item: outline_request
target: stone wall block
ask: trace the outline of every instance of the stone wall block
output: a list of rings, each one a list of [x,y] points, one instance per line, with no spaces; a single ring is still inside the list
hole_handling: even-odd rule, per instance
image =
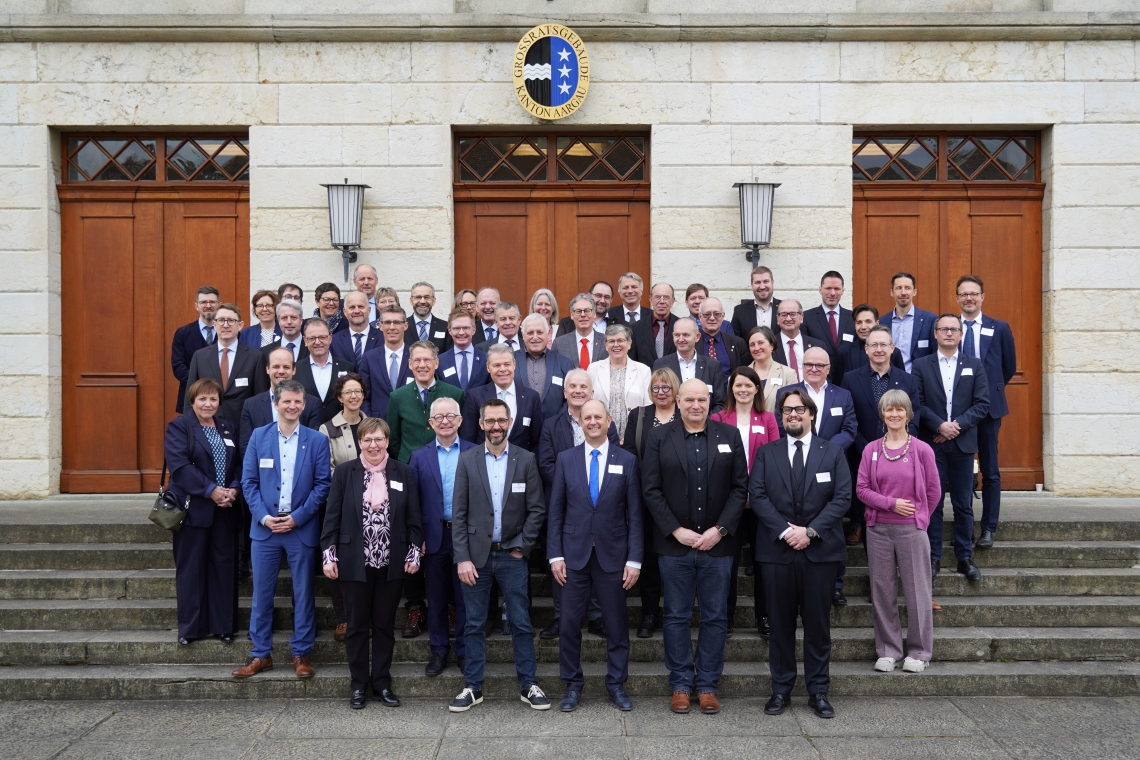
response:
[[[58,492],[59,460],[33,459],[0,459],[0,493],[7,499],[36,499],[45,498]],[[25,452],[18,455],[24,457],[35,456]]]
[[[730,206],[739,209],[739,191],[733,188],[733,183],[752,180],[754,175],[761,174],[765,181],[782,183],[775,193],[775,206],[851,206],[850,170],[847,166],[839,167],[768,166],[763,168],[737,167],[662,167],[656,170],[653,193],[654,206]]]
[[[112,12],[105,0],[68,0],[66,5],[57,1],[49,0],[50,4],[48,12],[53,13],[66,7],[71,14],[85,14],[96,15],[109,13],[138,15],[155,14],[167,15],[234,14],[253,13],[242,0],[115,0]]]
[[[1069,206],[1140,206],[1140,165],[1094,166],[1076,166],[1056,165],[1053,170],[1053,187],[1052,204],[1054,209]]]
[[[0,124],[15,124],[19,122],[19,86],[15,84],[4,84],[0,86]]]
[[[693,124],[708,123],[710,119],[710,87],[705,84],[636,82],[631,84],[597,81],[591,83],[587,99],[580,110],[560,123],[577,125],[596,124]],[[512,91],[508,93],[512,100],[512,108],[524,114]]]
[[[410,46],[411,65],[410,78],[412,82],[472,82],[485,83],[490,82],[509,83],[513,81],[511,66],[516,44],[500,42],[413,42]],[[594,45],[589,48],[592,57]]]
[[[308,15],[393,14],[450,14],[456,12],[453,0],[244,0],[245,14],[304,14]]]
[[[1134,455],[1140,450],[1140,418],[1136,415],[1112,414],[1055,414],[1050,416],[1053,429],[1053,455],[1060,457],[1078,455],[1096,455],[1109,456]]]
[[[450,209],[445,207],[411,208],[398,208],[376,207],[370,208],[366,205],[363,223],[363,239],[370,248],[386,250],[424,250],[435,251],[452,248],[454,242]]]
[[[518,104],[512,89],[501,84],[412,83],[391,85],[391,122],[395,124],[461,125],[537,123]]]
[[[39,82],[90,82],[113,83],[138,82],[171,82],[186,83],[199,82],[254,83],[258,81],[258,46],[254,43],[204,43],[138,42],[127,44],[112,42],[65,42],[61,43],[39,43],[37,73]]]
[[[1095,309],[1102,313],[1114,315],[1112,320],[1104,320],[1076,318],[1081,330],[1087,332],[1117,331],[1121,324],[1130,325],[1140,324],[1140,290],[1118,288],[1113,290],[1095,289],[1086,290],[1076,289],[1057,289],[1050,291],[1047,295],[1050,301],[1049,306],[1053,314],[1058,320],[1054,325],[1059,329],[1073,329],[1075,315],[1088,313],[1090,305],[1095,304]],[[1140,377],[1137,377],[1137,390],[1140,390]],[[1133,281],[1128,283],[1135,288],[1139,284]],[[1117,276],[1115,280],[1119,286],[1121,282]]]
[[[257,84],[103,83],[74,83],[20,84],[19,119],[21,123],[48,124],[61,127],[82,126],[139,126],[178,124],[245,127],[249,125],[276,122],[278,115],[277,87]]]
[[[46,249],[48,232],[44,224],[44,215],[42,210],[24,209],[0,209],[0,250],[11,252],[20,251],[42,251]],[[11,272],[1,269],[4,273],[3,287],[7,290],[21,290],[25,288],[13,288],[9,277]]]
[[[268,208],[322,208],[328,211],[327,190],[319,185],[323,183],[342,182],[344,177],[348,177],[350,183],[359,183],[362,179],[363,168],[355,166],[294,168],[290,167],[264,167],[260,173],[262,182],[252,182],[250,190],[251,214],[255,209]],[[375,196],[365,195],[371,200]]]
[[[1140,456],[1097,456],[1069,455],[1056,457],[1048,455],[1044,457],[1048,487],[1058,496],[1103,497],[1133,497],[1140,492]]]
[[[1052,245],[1055,249],[1080,248],[1135,248],[1140,237],[1140,209],[1133,207],[1061,207],[1053,210]]]
[[[43,209],[43,199],[38,194],[43,186],[44,178],[44,170],[39,168],[9,167],[0,167],[0,208],[13,209]]]
[[[47,153],[44,145],[47,134],[46,128],[42,126],[0,126],[0,166],[46,167]]]
[[[853,82],[1053,81],[1065,79],[1065,59],[1064,42],[1013,41],[939,42],[856,42],[842,42],[842,80]]]
[[[716,123],[778,124],[797,123],[814,123],[820,120],[819,84],[713,84],[712,89],[712,121]]]
[[[381,166],[389,164],[389,127],[385,125],[345,125],[340,127],[341,133],[340,140],[343,163],[350,166]]]
[[[260,61],[258,81],[274,83],[342,82],[347,83],[382,82],[387,83],[411,80],[411,42],[297,42],[293,43],[263,43],[258,46]]]
[[[0,334],[9,335],[21,334],[36,335],[49,333],[51,325],[50,305],[53,297],[58,310],[58,298],[43,292],[6,292],[0,299]]]
[[[996,125],[1050,124],[1083,121],[1085,116],[1084,84],[1056,82],[1026,83],[1011,82],[976,83],[947,82],[943,83],[868,83],[820,84],[821,122],[826,123],[893,125],[931,124]]]
[[[36,45],[29,43],[2,43],[0,47],[0,82],[33,82],[37,80],[37,60]]]
[[[731,127],[724,125],[657,125],[653,127],[651,143],[652,160],[654,167],[670,165],[727,165],[731,163]]]
[[[364,167],[362,171],[363,181],[372,187],[367,191],[368,204],[378,206],[414,208],[421,207],[450,207],[452,173],[450,167]]]
[[[1135,124],[1096,124],[1075,124],[1055,125],[1051,131],[1052,158],[1056,165],[1077,164],[1103,164],[1107,165],[1140,164],[1140,131]]]
[[[1140,374],[1121,372],[1085,373],[1048,373],[1045,391],[1049,399],[1046,413],[1053,413],[1057,410],[1081,410],[1088,401],[1090,389],[1094,389],[1101,410],[1110,410],[1117,415],[1140,415]]]
[[[31,291],[40,291],[51,288],[48,256],[43,253],[0,250],[0,271],[4,272],[4,287],[8,292]],[[57,286],[54,292],[58,292]]]
[[[53,365],[51,347],[55,345],[57,357],[59,344],[57,337],[53,342],[47,334],[0,334],[0,356],[7,358],[0,370],[0,375],[31,375],[46,376],[50,374]]]
[[[827,165],[842,166],[850,171],[852,128],[848,125],[733,125],[731,129],[731,163],[736,164],[767,165]]]
[[[815,82],[840,80],[840,44],[833,42],[753,42],[749,43],[714,42],[692,44],[692,81],[744,83],[757,82]]]
[[[1140,353],[1135,350],[1135,332],[1097,332],[1096,341],[1089,341],[1087,330],[1064,332],[1045,332],[1044,337],[1044,372],[1083,372],[1087,373],[1104,372],[1140,373]]]
[[[1098,81],[1111,80],[1136,80],[1136,66],[1135,43],[1130,40],[1114,40],[1112,41],[1073,41],[1065,43],[1065,79],[1070,80]]]
[[[328,166],[342,163],[342,128],[338,126],[280,126],[253,127],[250,137],[252,171],[257,171],[264,167],[281,166]]]
[[[447,125],[393,125],[388,132],[388,142],[389,150],[388,163],[392,165],[444,166],[451,167],[451,131]]]
[[[639,82],[644,81],[687,82],[693,79],[700,81],[700,77],[692,77],[692,47],[689,43],[667,42],[631,42],[627,43],[595,42],[589,44],[587,48],[591,69],[591,80],[601,82]],[[514,52],[513,47],[509,52],[506,69],[509,74],[510,58]]]
[[[1140,122],[1140,82],[1091,82],[1084,85],[1085,93],[1085,120],[1091,122]]]
[[[4,418],[29,418],[46,419],[52,415],[54,408],[52,379],[44,376],[0,376],[0,393],[5,399]],[[16,423],[9,419],[0,426],[17,427]]]
[[[289,84],[280,86],[280,124],[383,124],[390,121],[392,112],[391,95],[391,86],[387,84],[364,83],[360,84]]]
[[[1110,290],[1117,288],[1122,283],[1140,283],[1140,249],[1053,249],[1051,258],[1052,276],[1051,289],[1072,288]]]

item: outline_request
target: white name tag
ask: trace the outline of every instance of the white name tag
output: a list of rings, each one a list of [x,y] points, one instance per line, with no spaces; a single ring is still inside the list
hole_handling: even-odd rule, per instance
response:
[[[433,334],[434,338],[438,339],[442,339],[445,337],[445,333],[442,331],[438,331]]]
[[[608,465],[608,472],[611,474],[623,474],[623,465]]]
[[[878,452],[873,450],[872,455],[872,461],[877,461],[878,456]]]
[[[260,468],[274,468],[275,464],[274,460],[270,458],[264,458],[260,460]]]
[[[765,426],[752,426],[752,433],[757,434],[765,434]]]
[[[731,453],[731,446],[727,444],[721,444],[717,446],[720,453]]]
[[[414,377],[410,377],[406,379],[406,384],[414,382]]]
[[[846,334],[846,333],[842,335],[842,340],[845,342],[853,342],[854,338],[853,334]]]
[[[522,420],[522,425],[525,426],[529,427],[531,423],[531,418],[529,417],[523,417]]]
[[[962,369],[962,376],[968,376],[966,375],[972,376],[973,372],[972,368],[967,367]]]
[[[714,389],[712,384],[706,384],[706,386],[709,392],[712,393]]]
[[[223,439],[226,446],[233,447],[235,446],[234,442],[230,439]]]
[[[391,480],[393,481],[389,481],[389,486],[394,490],[403,492],[403,482]]]
[[[842,416],[843,412],[842,407],[831,407],[830,412],[831,416]]]
[[[774,387],[774,386],[778,386],[782,384],[782,378],[769,378],[767,382]]]
[[[342,377],[348,374],[347,371],[339,371],[338,373],[338,377]]]
[[[553,385],[563,386],[563,377],[551,377],[551,381]]]
[[[816,475],[816,480],[820,483],[824,483],[831,482],[831,476],[829,472],[818,472]]]
[[[234,378],[234,385],[237,387],[248,387],[248,378]]]
[[[982,336],[992,337],[994,334],[994,328],[983,328],[979,329]]]
[[[525,493],[526,489],[526,483],[512,483],[512,493]]]
[[[917,348],[925,348],[929,347],[929,340],[917,340]]]
[[[446,369],[442,373],[444,377],[450,377],[456,375],[456,370],[454,367],[450,367]]]

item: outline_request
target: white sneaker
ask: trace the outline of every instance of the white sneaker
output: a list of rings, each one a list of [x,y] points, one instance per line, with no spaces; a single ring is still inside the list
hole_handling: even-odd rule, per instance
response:
[[[902,668],[903,672],[918,673],[922,673],[928,664],[925,662],[908,656],[904,660]]]
[[[876,662],[874,666],[874,671],[885,672],[891,672],[895,669],[896,661],[894,658],[886,657],[881,657]]]

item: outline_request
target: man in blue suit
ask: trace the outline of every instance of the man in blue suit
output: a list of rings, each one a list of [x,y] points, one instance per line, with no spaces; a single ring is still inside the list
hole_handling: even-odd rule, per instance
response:
[[[432,444],[417,449],[412,455],[410,462],[419,490],[425,546],[424,568],[428,609],[428,629],[431,655],[424,673],[429,676],[439,676],[444,669],[449,652],[449,602],[455,605],[455,651],[460,671],[465,670],[465,641],[463,631],[466,619],[462,590],[452,552],[452,504],[456,470],[460,454],[475,445],[457,437],[461,419],[458,401],[443,396],[433,402],[430,411],[429,424],[436,435]]]
[[[184,402],[191,359],[197,351],[216,341],[216,335],[213,322],[216,311],[221,303],[218,289],[207,285],[198,289],[194,306],[200,317],[196,320],[177,329],[173,337],[171,351],[171,363],[173,374],[179,382],[178,394],[176,404],[176,412],[180,414],[184,411]]]
[[[947,313],[937,319],[935,333],[938,344],[937,352],[914,362],[913,374],[919,382],[923,405],[920,417],[920,438],[931,444],[934,451],[943,493],[949,492],[954,512],[954,550],[957,561],[957,571],[972,581],[980,581],[981,573],[973,562],[973,515],[972,494],[974,457],[978,450],[978,425],[989,414],[989,398],[986,372],[978,359],[964,355],[959,349],[962,331],[960,315]],[[943,535],[943,506],[941,501],[931,517],[928,530],[931,550],[932,576],[940,569]]]
[[[306,404],[304,388],[297,380],[287,380],[277,385],[275,403],[279,421],[256,430],[251,438],[243,460],[242,489],[251,514],[253,594],[249,632],[252,644],[250,658],[246,665],[232,672],[235,677],[247,678],[272,668],[273,603],[282,556],[287,560],[293,584],[294,626],[291,648],[296,676],[303,678],[313,677],[314,673],[310,660],[316,632],[313,580],[316,567],[316,548],[319,544],[318,513],[329,492],[331,484],[330,456],[328,442],[324,435],[300,425],[300,416]]]
[[[475,334],[475,319],[465,310],[456,310],[449,315],[448,330],[452,344],[448,349],[440,353],[436,377],[439,381],[451,384],[465,391],[491,382],[486,367],[486,355],[482,350],[474,346],[472,342]]]
[[[891,278],[891,294],[896,306],[891,312],[880,319],[880,323],[890,328],[892,332],[893,342],[902,354],[906,371],[913,372],[913,360],[932,354],[936,348],[933,331],[936,315],[920,309],[912,302],[917,293],[916,280],[912,274],[900,271]]]
[[[555,581],[563,587],[560,639],[560,675],[568,690],[560,706],[565,713],[577,708],[585,684],[581,658],[582,627],[593,588],[606,624],[608,659],[605,683],[611,701],[624,712],[634,707],[623,686],[628,677],[629,640],[626,594],[640,576],[644,535],[639,464],[636,457],[608,441],[611,419],[602,401],[590,400],[582,408],[581,419],[585,442],[558,455],[548,515],[548,558]]]
[[[548,420],[564,408],[564,380],[566,373],[575,368],[575,364],[563,355],[547,348],[547,344],[550,328],[546,319],[541,314],[531,314],[523,320],[520,332],[524,348],[516,351],[516,383],[529,388],[539,394],[542,402],[542,417]]]
[[[977,548],[993,548],[993,537],[999,521],[1001,484],[998,457],[998,442],[1002,418],[1010,413],[1004,389],[1016,372],[1017,364],[1014,338],[1008,323],[983,315],[984,287],[981,279],[974,275],[966,275],[957,280],[956,297],[962,312],[963,331],[962,354],[980,359],[985,369],[988,388],[989,412],[978,424],[978,458],[982,481],[983,512],[980,536],[975,544]]]
[[[363,380],[366,397],[363,408],[366,416],[386,418],[390,394],[396,389],[414,380],[409,367],[409,351],[404,342],[404,335],[406,328],[406,315],[400,307],[383,308],[380,318],[380,327],[384,337],[383,345],[364,354],[362,363],[356,367]]]
[[[363,362],[363,356],[367,352],[384,344],[382,332],[372,327],[368,321],[369,307],[367,296],[358,290],[346,293],[343,311],[346,319],[341,322],[347,322],[347,329],[334,333],[330,350],[336,359],[350,362],[357,373]]]
[[[514,352],[505,344],[493,344],[486,349],[488,372],[492,380],[491,384],[473,388],[465,394],[463,410],[464,420],[460,429],[460,437],[478,445],[484,442],[484,431],[478,427],[479,416],[478,411],[489,398],[499,398],[507,403],[511,411],[512,424],[508,436],[508,443],[535,454],[538,450],[543,424],[541,400],[538,393],[520,383],[515,382],[516,364]]]

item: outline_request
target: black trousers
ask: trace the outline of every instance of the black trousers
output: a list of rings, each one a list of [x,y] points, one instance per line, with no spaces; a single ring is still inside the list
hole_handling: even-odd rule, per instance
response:
[[[365,582],[340,580],[339,585],[343,596],[347,618],[346,653],[349,665],[352,690],[364,690],[370,682],[374,693],[391,688],[391,668],[395,638],[395,619],[401,596],[404,579],[388,581],[388,567],[377,569],[365,567]],[[371,672],[369,668],[369,647],[368,634],[370,626],[372,630],[371,643]]]
[[[831,599],[838,562],[813,563],[800,550],[789,564],[762,563],[763,582],[767,597],[767,607],[770,626],[769,659],[773,693],[790,694],[797,678],[795,646],[796,616],[802,617],[804,632],[804,659],[806,687],[809,694],[826,693],[829,689],[829,665],[831,649],[830,624]]]
[[[235,632],[238,606],[237,559],[241,517],[236,507],[216,509],[213,524],[209,527],[196,527],[184,526],[172,535],[176,577],[177,615],[179,636],[192,640],[214,635],[231,634]]]
[[[426,586],[423,572],[417,572],[416,574],[406,577],[404,584],[404,592],[406,599],[405,608],[409,610],[416,608],[422,609],[426,608]]]

